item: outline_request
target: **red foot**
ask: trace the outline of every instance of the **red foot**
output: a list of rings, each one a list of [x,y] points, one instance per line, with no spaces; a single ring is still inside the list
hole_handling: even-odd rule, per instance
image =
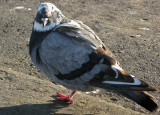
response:
[[[57,96],[59,96],[55,99],[58,100],[63,100],[68,101],[72,104],[73,103],[72,98],[76,91],[72,91],[69,96],[66,96],[62,94],[58,93]]]
[[[71,103],[73,103],[72,98],[71,100],[72,96],[71,98],[68,96],[66,96],[62,94],[58,93],[57,96],[59,96],[55,99],[57,100],[61,100],[64,101],[62,100],[69,101]]]

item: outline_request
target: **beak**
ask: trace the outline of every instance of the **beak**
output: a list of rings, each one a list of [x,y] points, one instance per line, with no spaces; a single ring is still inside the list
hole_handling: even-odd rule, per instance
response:
[[[45,27],[48,22],[48,18],[44,18],[40,19],[42,20],[43,27]]]

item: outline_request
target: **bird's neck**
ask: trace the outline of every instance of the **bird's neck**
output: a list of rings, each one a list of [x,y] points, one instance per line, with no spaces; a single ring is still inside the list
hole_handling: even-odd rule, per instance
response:
[[[34,21],[34,26],[33,27],[34,31],[41,32],[46,32],[51,30],[54,29],[57,24],[53,22],[53,23],[47,26],[43,27],[44,26],[36,21]]]
[[[53,31],[51,30],[44,32],[35,31],[33,28],[32,33],[30,38],[29,47],[29,51],[30,55],[31,53],[33,49],[33,48],[38,47],[40,47],[36,45],[41,45],[41,44],[47,35],[51,32]]]

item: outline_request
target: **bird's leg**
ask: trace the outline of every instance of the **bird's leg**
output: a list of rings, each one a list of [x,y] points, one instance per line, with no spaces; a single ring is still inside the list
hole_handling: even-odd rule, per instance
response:
[[[59,96],[55,99],[58,100],[65,100],[71,102],[69,103],[73,103],[72,98],[74,95],[76,91],[77,90],[72,90],[68,96],[66,96],[62,94],[58,93],[57,96]]]

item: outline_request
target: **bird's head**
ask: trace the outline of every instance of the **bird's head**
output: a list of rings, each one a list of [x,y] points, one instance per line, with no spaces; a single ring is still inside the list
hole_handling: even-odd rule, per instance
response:
[[[37,31],[43,32],[48,31],[52,29],[57,25],[60,24],[64,17],[64,16],[61,12],[54,4],[50,3],[41,3],[38,7],[38,9],[36,17],[33,24],[34,24],[33,28],[36,32]]]

